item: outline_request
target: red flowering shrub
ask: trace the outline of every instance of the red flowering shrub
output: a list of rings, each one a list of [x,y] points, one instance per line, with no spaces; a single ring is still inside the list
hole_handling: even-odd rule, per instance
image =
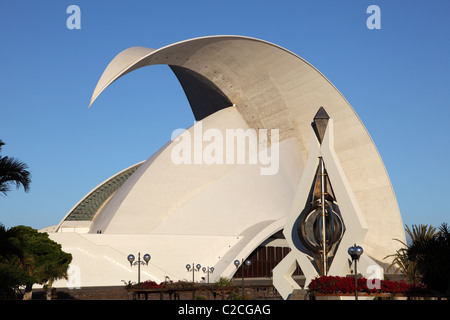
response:
[[[154,281],[148,280],[147,281],[141,282],[137,284],[131,284],[127,286],[128,288],[137,289],[166,289],[185,290],[189,290],[194,288],[194,284],[190,282],[184,281],[172,282],[174,281],[165,281],[158,284]]]
[[[141,282],[133,286],[136,288],[143,289],[150,289],[159,288],[163,287],[160,285],[164,283],[158,284],[154,281],[148,280],[147,281]]]
[[[328,294],[345,293],[355,293],[355,279],[351,277],[325,276],[320,277],[312,280],[308,287],[310,291],[318,293]],[[395,294],[408,292],[423,288],[423,286],[414,284],[410,285],[403,281],[398,281],[380,280],[376,285],[375,280],[369,280],[366,278],[359,278],[357,281],[357,292],[376,293],[388,293]]]

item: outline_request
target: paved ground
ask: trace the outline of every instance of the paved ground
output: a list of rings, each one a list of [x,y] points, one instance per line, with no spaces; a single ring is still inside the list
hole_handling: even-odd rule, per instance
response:
[[[89,287],[78,289],[74,289],[58,288],[53,295],[53,299],[60,300],[133,300],[133,294],[127,291],[124,286],[118,286],[116,287]],[[266,288],[262,289],[246,289],[245,295],[253,300],[280,300],[281,298],[277,291],[273,288]],[[252,279],[245,279],[245,285],[257,286],[260,285],[272,285],[272,279],[258,278],[254,278]],[[36,300],[45,299],[45,292],[41,289],[33,290],[33,299]],[[179,296],[179,300],[193,300],[192,292],[187,292]],[[294,299],[303,300],[306,293],[306,290],[302,290],[291,297]],[[215,299],[212,295],[203,294],[201,293],[193,299]],[[148,295],[148,299],[155,300],[160,300],[160,293]],[[233,279],[237,286],[241,285],[241,279]],[[168,300],[170,295],[164,294],[162,299]],[[221,297],[217,296],[217,300],[226,299],[229,297]],[[303,285],[302,278],[298,279],[299,283]],[[143,294],[139,298],[144,299]]]
[[[125,286],[118,287],[90,287],[78,289],[64,289],[60,288],[56,289],[56,294],[53,294],[52,299],[61,300],[132,300],[132,295],[125,288]],[[33,300],[45,299],[45,292],[41,289],[33,290]]]

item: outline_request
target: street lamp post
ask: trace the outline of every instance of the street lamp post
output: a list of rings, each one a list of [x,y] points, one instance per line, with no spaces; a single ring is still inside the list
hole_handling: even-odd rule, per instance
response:
[[[354,273],[355,281],[355,300],[358,300],[357,289],[357,262],[359,259],[359,258],[363,253],[363,248],[354,244],[354,246],[350,247],[348,250],[348,252],[355,264],[355,269]]]
[[[136,265],[138,265],[138,283],[140,283],[140,265],[148,265],[149,260],[150,262],[151,257],[148,253],[143,256],[144,261],[141,261],[140,258],[140,251],[138,254],[138,260],[134,262],[135,258],[136,257],[132,254],[129,254],[127,258],[130,263],[131,266]]]
[[[204,273],[207,273],[207,282],[209,285],[209,274],[212,273],[213,273],[214,269],[214,267],[209,267],[209,266],[207,267],[203,267],[202,270]]]
[[[247,268],[251,265],[251,261],[247,259],[247,260],[242,259],[242,298],[244,299],[244,264]],[[238,269],[241,264],[241,262],[239,260],[235,260],[234,263],[234,264]]]
[[[192,266],[189,264],[186,265],[186,268],[189,273],[191,268],[192,270],[193,275],[192,282],[194,282],[194,280],[195,272],[200,270],[201,266],[200,264],[194,265],[196,264],[192,263]]]
[[[200,264],[194,265],[196,264],[192,263],[192,267],[190,264],[186,264],[186,268],[189,273],[191,268],[192,270],[193,277],[192,280],[193,285],[194,283],[194,279],[195,273],[196,271],[200,271],[201,266]],[[192,299],[195,299],[195,290],[193,290],[192,295]]]

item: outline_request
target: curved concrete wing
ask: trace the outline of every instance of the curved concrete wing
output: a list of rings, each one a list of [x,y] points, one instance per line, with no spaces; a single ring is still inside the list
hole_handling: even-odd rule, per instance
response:
[[[107,67],[97,84],[91,99],[89,106],[90,107],[94,101],[103,90],[112,83],[120,77],[140,67],[135,63],[144,56],[149,54],[155,50],[143,47],[133,47],[125,50],[118,54],[110,63]]]

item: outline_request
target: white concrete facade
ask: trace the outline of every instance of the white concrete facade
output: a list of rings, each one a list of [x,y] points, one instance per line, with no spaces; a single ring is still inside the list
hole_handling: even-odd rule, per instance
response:
[[[54,286],[98,286],[121,285],[123,281],[136,281],[136,267],[131,268],[125,257],[130,253],[149,253],[152,257],[148,267],[142,267],[141,279],[163,280],[167,276],[174,280],[191,278],[184,266],[192,262],[215,267],[211,282],[220,276],[231,277],[236,270],[232,262],[246,257],[269,237],[284,227],[310,152],[310,124],[319,107],[323,105],[334,122],[334,149],[355,199],[367,224],[367,232],[361,245],[369,257],[379,262],[398,248],[398,242],[392,239],[405,239],[401,217],[390,181],[381,159],[371,138],[352,108],[341,94],[321,73],[300,57],[276,45],[256,39],[237,36],[214,36],[188,40],[156,50],[138,47],[124,50],[109,64],[95,88],[91,104],[107,86],[122,76],[141,67],[162,64],[168,64],[180,79],[195,115],[204,130],[213,129],[224,132],[228,129],[278,129],[280,142],[271,141],[269,148],[279,150],[279,169],[275,175],[261,175],[262,164],[174,164],[171,152],[177,144],[171,141],[139,166],[123,184],[108,197],[90,220],[66,221],[67,216],[54,228],[47,229],[51,238],[62,244],[63,250],[73,254],[71,281],[58,281]],[[198,94],[205,90],[217,105],[209,106],[207,97]],[[195,125],[187,130],[194,134]]]

